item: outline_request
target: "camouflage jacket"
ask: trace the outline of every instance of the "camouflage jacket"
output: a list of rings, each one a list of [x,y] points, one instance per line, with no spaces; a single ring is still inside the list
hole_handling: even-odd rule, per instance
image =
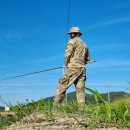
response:
[[[88,61],[90,60],[90,56],[89,51],[87,45],[79,38],[81,37],[76,37],[72,39],[68,42],[68,43],[65,53],[65,66],[70,67],[85,67],[85,66],[87,62]]]

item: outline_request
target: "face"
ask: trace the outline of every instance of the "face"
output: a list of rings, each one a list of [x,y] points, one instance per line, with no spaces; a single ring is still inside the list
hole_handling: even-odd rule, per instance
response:
[[[71,33],[70,36],[71,40],[72,39],[75,37],[75,33]]]
[[[80,34],[76,33],[70,33],[70,38],[73,39],[75,37],[80,36]]]

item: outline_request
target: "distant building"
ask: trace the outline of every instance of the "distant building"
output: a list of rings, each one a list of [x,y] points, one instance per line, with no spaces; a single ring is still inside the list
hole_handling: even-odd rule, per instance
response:
[[[10,107],[5,107],[5,111],[10,111]]]

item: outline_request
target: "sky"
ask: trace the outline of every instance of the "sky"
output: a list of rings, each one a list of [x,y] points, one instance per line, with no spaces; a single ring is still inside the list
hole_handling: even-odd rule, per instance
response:
[[[103,93],[111,91],[123,91],[130,92],[130,75],[130,35],[130,0],[70,0],[70,11],[69,8],[69,0],[1,0],[0,3],[0,79],[32,72],[63,66],[64,64],[64,55],[67,43],[70,38],[67,33],[71,27],[75,26],[79,27],[82,33],[81,39],[86,43],[89,48],[91,59],[97,61],[86,65],[87,71],[87,77],[86,86]],[[34,100],[36,101],[40,99],[55,95],[56,88],[57,88],[59,79],[63,76],[63,72],[62,68],[57,70],[51,71],[23,77],[2,81],[0,81],[0,96],[1,98],[0,105],[5,105],[4,102],[14,104],[18,101],[25,102],[27,98],[29,101]],[[68,92],[76,91],[73,84],[67,91]],[[69,15],[69,23],[68,20],[68,11]]]

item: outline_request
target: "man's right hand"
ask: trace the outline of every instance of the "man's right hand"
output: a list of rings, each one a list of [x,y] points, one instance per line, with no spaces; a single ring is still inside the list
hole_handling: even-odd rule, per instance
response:
[[[86,64],[94,62],[97,62],[94,60],[88,60],[86,63]]]

